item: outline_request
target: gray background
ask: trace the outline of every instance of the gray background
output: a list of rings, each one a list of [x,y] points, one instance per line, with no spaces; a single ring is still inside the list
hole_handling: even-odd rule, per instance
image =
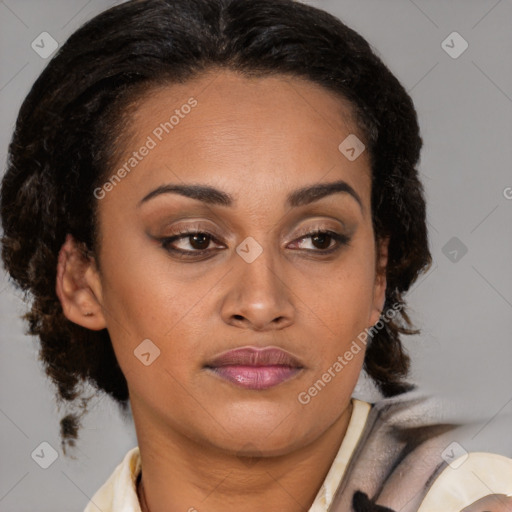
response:
[[[433,265],[431,271],[420,279],[409,294],[412,317],[422,329],[422,334],[405,340],[414,361],[413,378],[425,391],[447,397],[460,407],[458,415],[482,418],[490,423],[504,420],[512,428],[512,230],[512,118],[512,0],[429,0],[312,0],[308,3],[330,11],[365,36],[412,95],[419,114],[424,146],[420,168],[427,195]],[[59,448],[59,415],[51,383],[45,378],[37,360],[38,341],[24,334],[24,327],[19,317],[27,308],[2,271],[0,275],[0,420],[1,438],[0,469],[0,512],[82,511],[91,495],[100,487],[136,440],[131,422],[122,420],[114,403],[99,395],[83,426],[75,460],[64,458]],[[49,32],[60,44],[84,22],[97,13],[118,2],[102,0],[4,0],[0,2],[0,106],[0,159],[5,162],[7,147],[18,110],[33,81],[48,62],[33,51],[30,43],[43,31]],[[30,457],[43,440],[59,451],[58,460],[44,471]],[[440,45],[455,30],[470,44],[467,50],[454,60]],[[511,435],[498,438],[498,450],[512,457]],[[357,396],[371,400],[373,392],[362,383]],[[450,261],[454,248],[459,261]],[[461,258],[462,243],[468,252]],[[460,45],[447,41],[456,51]]]

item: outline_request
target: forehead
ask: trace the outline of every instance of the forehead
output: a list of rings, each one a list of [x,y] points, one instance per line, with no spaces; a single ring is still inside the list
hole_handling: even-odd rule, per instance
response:
[[[293,190],[303,185],[344,179],[363,196],[369,195],[370,177],[369,156],[365,150],[356,160],[350,160],[340,149],[348,136],[364,139],[354,121],[351,105],[333,92],[303,79],[281,75],[258,77],[247,77],[231,71],[208,72],[183,84],[161,85],[146,92],[138,101],[123,129],[132,135],[125,143],[113,172],[123,165],[129,170],[117,189],[139,196],[145,191],[169,182],[208,184],[227,191],[235,197],[249,195],[254,198],[263,195],[270,200],[283,191]]]

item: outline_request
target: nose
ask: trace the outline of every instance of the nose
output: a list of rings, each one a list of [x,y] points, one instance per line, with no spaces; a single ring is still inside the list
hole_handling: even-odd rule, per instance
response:
[[[247,260],[238,254],[234,255],[234,267],[230,274],[230,284],[222,305],[221,313],[224,321],[230,325],[260,331],[281,329],[290,325],[294,322],[295,309],[292,291],[286,282],[286,277],[280,265],[276,263],[277,256],[270,250],[265,249],[254,261]]]

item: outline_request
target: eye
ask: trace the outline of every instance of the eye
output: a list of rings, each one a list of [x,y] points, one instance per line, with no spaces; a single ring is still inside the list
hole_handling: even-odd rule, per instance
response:
[[[318,229],[303,235],[291,244],[299,244],[308,239],[313,248],[306,248],[307,251],[316,252],[322,254],[329,254],[339,250],[344,246],[348,246],[350,239],[345,235],[328,230],[324,230]]]
[[[184,256],[184,257],[202,255],[212,251],[209,247],[212,241],[220,244],[212,234],[206,232],[194,230],[183,230],[172,236],[164,238],[160,240],[162,247],[171,253]],[[177,245],[181,245],[181,247],[177,247]]]
[[[196,257],[215,252],[218,249],[211,249],[209,245],[213,242],[225,249],[225,247],[215,236],[207,232],[189,228],[180,231],[174,235],[160,239],[161,246],[170,253],[179,257]],[[345,235],[333,231],[317,229],[313,231],[304,233],[290,245],[294,245],[309,252],[316,253],[323,255],[334,253],[343,247],[349,245],[350,239]],[[302,246],[306,240],[310,240],[310,244],[312,248],[305,248]]]

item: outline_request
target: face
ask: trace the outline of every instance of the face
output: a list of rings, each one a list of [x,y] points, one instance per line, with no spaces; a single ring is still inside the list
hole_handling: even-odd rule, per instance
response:
[[[377,248],[371,221],[371,181],[369,156],[365,150],[356,160],[348,159],[337,147],[352,133],[363,139],[351,119],[349,105],[321,87],[293,77],[244,78],[232,72],[217,71],[184,84],[157,88],[139,102],[129,127],[132,134],[110,180],[97,192],[100,233],[99,270],[91,269],[87,277],[127,382],[134,417],[149,427],[229,451],[254,450],[264,454],[282,454],[314,441],[340,418],[347,408],[364,360],[364,344],[356,351],[353,343],[364,330],[377,322],[384,301],[385,279],[378,269],[385,264],[385,247]]]

